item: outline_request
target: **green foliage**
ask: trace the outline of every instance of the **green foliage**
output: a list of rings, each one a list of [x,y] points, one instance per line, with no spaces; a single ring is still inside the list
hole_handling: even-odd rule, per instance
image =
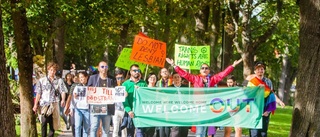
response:
[[[8,78],[9,80],[10,86],[10,90],[12,97],[12,102],[14,105],[12,106],[17,107],[19,107],[20,103],[20,99],[19,94],[20,94],[19,89],[18,90],[19,85],[18,81],[14,80],[10,78]]]
[[[170,1],[142,0],[133,1],[129,0],[105,1],[101,0],[97,1],[89,0],[73,0],[69,1],[59,0],[48,0],[44,1],[30,1],[25,4],[27,11],[28,24],[32,46],[40,45],[45,50],[47,38],[51,36],[50,32],[54,31],[58,28],[53,28],[52,23],[57,16],[66,19],[63,25],[66,29],[65,43],[66,41],[64,69],[69,69],[71,63],[76,63],[78,69],[85,69],[91,65],[95,65],[101,60],[105,59],[104,54],[107,48],[109,58],[108,62],[112,69],[113,69],[118,56],[118,47],[124,39],[122,35],[124,24],[129,24],[129,28],[126,34],[124,46],[132,44],[135,35],[140,31],[144,30],[149,37],[167,42],[167,57],[173,57],[174,44],[179,43],[193,45],[202,45],[196,35],[194,15],[206,6],[210,7],[210,13],[213,7],[214,1],[203,1],[189,0],[185,1],[177,0]],[[271,68],[269,74],[276,78],[278,75],[273,73],[279,73],[280,68],[279,64],[281,60],[273,57],[274,49],[278,49],[282,54],[284,45],[290,45],[289,50],[289,54],[292,59],[296,60],[297,31],[297,8],[293,2],[284,0],[284,9],[281,14],[280,23],[277,29],[276,34],[259,48],[256,54],[258,59],[265,60]],[[272,21],[271,17],[276,13],[277,7],[275,1],[267,1],[260,5],[252,14],[251,24],[253,33],[252,34],[253,38],[260,36],[267,28]],[[6,44],[9,39],[13,35],[10,14],[7,10],[4,10],[4,21],[5,37]],[[9,66],[17,67],[16,55],[14,43],[10,48],[6,48],[7,57]],[[221,46],[221,37],[216,45],[212,46],[214,52],[211,57],[217,60]],[[209,28],[212,24],[213,20],[217,15],[210,14],[208,24]],[[240,82],[242,70],[237,69],[234,73]],[[209,29],[205,36],[216,35],[221,32],[213,32]],[[179,40],[182,36],[188,40],[187,43],[183,43]],[[235,53],[233,60],[239,58],[238,53]],[[221,9],[225,6],[222,0],[220,2]],[[5,9],[11,9],[8,4],[4,5]],[[294,16],[285,13],[293,13]]]
[[[292,63],[293,67],[297,67],[298,62],[299,42],[298,36],[299,26],[299,12],[298,7],[295,2],[289,1],[283,1],[283,8],[280,20],[276,30],[268,41],[258,48],[257,53],[257,59],[265,61],[268,66],[267,72],[272,81],[274,81],[274,85],[278,84],[281,74],[281,68],[283,54],[284,55],[288,56],[291,63]],[[288,51],[285,49],[288,48]],[[276,52],[278,55],[277,57]]]

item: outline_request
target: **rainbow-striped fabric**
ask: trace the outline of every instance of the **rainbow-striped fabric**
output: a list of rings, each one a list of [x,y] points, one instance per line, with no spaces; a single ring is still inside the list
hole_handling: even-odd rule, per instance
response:
[[[99,69],[95,66],[89,66],[89,67],[92,72],[95,72]]]
[[[269,96],[271,91],[270,87],[264,82],[260,79],[256,77],[253,78],[249,81],[247,86],[257,86],[261,84],[263,84],[265,86],[265,90],[264,95],[265,98]]]
[[[265,103],[264,111],[272,111],[273,115],[276,108],[276,99],[274,93],[272,92],[271,91],[270,87],[263,81],[260,79],[256,77],[253,78],[249,81],[247,86],[257,86],[261,84],[264,85],[265,89],[264,93]]]
[[[157,82],[159,82],[158,87],[167,87],[171,85],[172,85],[172,80],[171,76],[168,80],[168,81],[167,85],[164,85],[162,77],[159,81]]]

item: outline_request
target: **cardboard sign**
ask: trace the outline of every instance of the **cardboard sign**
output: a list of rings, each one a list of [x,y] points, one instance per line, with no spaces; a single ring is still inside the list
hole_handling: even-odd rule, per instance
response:
[[[130,58],[132,60],[155,66],[162,67],[164,67],[166,55],[166,43],[156,40],[148,38],[144,36],[136,35],[134,40],[132,52]]]
[[[202,64],[205,63],[209,65],[210,65],[210,47],[208,46],[191,46],[175,44],[175,64],[182,68],[187,69],[199,70]]]
[[[132,51],[132,49],[130,48],[123,48],[123,49],[115,65],[116,66],[123,69],[128,70],[130,70],[130,66],[133,64],[135,64],[139,65],[139,67],[141,70],[141,72],[145,72],[144,71],[146,67],[146,64],[140,63],[142,62],[138,62],[131,60],[130,59],[130,55]]]
[[[125,87],[121,86],[117,86],[116,88],[98,87],[88,87],[87,90],[87,103],[90,104],[113,104],[116,102],[123,102],[125,101],[125,97],[124,95],[125,91]]]

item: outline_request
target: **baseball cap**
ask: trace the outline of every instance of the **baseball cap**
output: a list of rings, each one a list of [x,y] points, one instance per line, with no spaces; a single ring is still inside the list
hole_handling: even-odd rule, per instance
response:
[[[265,68],[266,65],[261,61],[257,61],[254,66],[255,70],[256,69],[259,67],[261,67]]]

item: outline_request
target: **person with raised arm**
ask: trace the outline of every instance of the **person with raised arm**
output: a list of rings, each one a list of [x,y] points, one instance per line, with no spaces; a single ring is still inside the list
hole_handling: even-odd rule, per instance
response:
[[[172,59],[166,58],[167,63],[169,63],[179,75],[189,81],[193,84],[195,88],[199,88],[206,87],[208,88],[213,87],[225,77],[229,75],[234,69],[238,64],[242,62],[242,59],[234,61],[234,63],[221,72],[211,76],[210,73],[209,65],[205,63],[202,64],[200,68],[200,74],[196,75],[191,74],[188,72],[180,68],[179,66],[175,65],[174,60]],[[206,127],[202,126],[196,126],[196,136],[198,137],[202,137],[206,136]],[[208,127],[208,135],[211,136],[215,134],[215,127]]]

